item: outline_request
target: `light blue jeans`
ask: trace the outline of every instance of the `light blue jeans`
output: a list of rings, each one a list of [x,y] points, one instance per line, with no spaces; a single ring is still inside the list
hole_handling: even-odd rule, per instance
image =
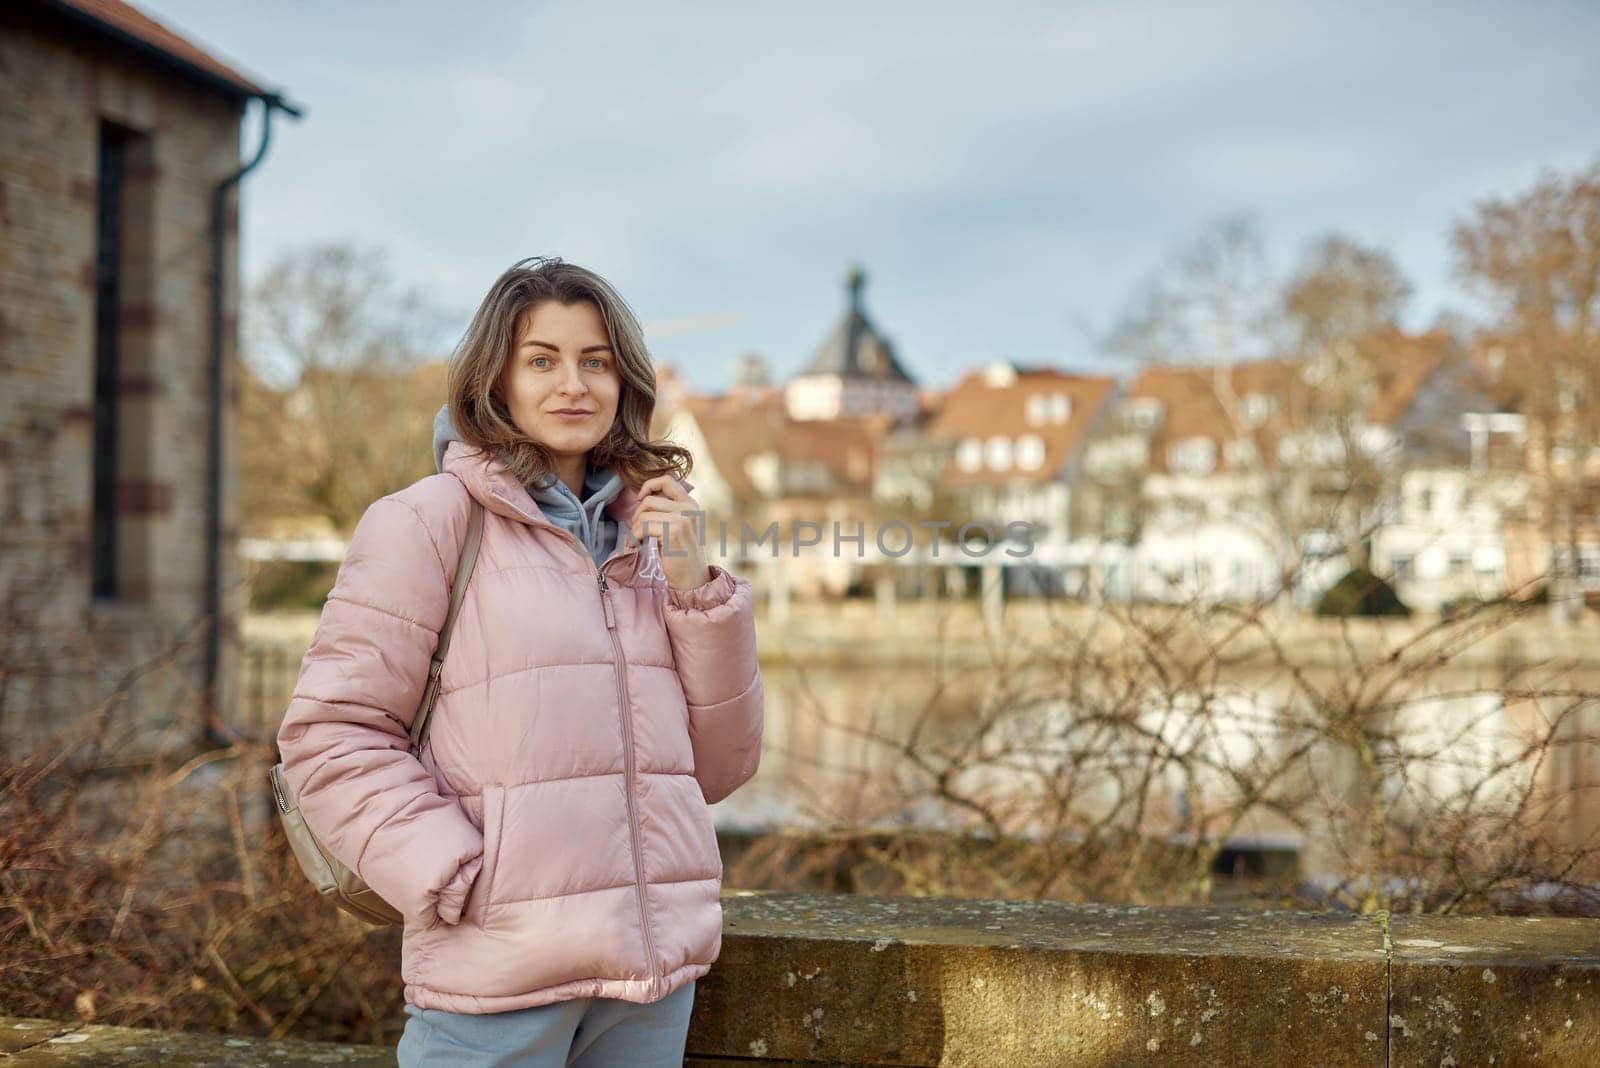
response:
[[[650,1068],[682,1065],[695,987],[694,981],[658,1002],[643,1004],[608,998],[582,998],[526,1009],[484,1014],[462,1014],[404,1005],[407,1021],[397,1049],[399,1068]]]

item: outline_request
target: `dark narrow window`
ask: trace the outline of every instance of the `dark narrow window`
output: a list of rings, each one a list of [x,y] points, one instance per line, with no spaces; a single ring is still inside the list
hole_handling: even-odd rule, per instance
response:
[[[121,374],[119,348],[122,301],[121,255],[123,240],[123,208],[129,133],[109,123],[101,125],[99,147],[96,232],[95,355],[93,434],[92,589],[95,598],[114,598],[117,593],[117,561],[118,411]]]

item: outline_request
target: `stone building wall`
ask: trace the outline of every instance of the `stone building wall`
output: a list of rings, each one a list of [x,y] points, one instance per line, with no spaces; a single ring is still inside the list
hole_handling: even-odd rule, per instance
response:
[[[0,12],[0,340],[0,624],[6,631],[0,687],[0,740],[32,744],[117,693],[113,737],[121,747],[135,727],[142,746],[158,739],[157,728],[172,727],[167,740],[185,744],[195,736],[203,684],[213,203],[217,183],[238,168],[243,100],[191,82],[142,54],[22,5]],[[92,589],[98,196],[103,123],[131,131],[125,166],[119,342],[115,597],[96,598]],[[232,363],[237,218],[230,210],[227,245],[224,520],[223,589],[237,589],[238,568],[233,552],[237,489],[230,423],[238,389]],[[227,708],[240,597],[225,594],[223,710]]]

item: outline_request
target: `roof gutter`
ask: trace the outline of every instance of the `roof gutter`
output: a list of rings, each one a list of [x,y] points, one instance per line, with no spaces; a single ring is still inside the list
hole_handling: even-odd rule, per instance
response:
[[[302,111],[284,103],[277,94],[262,94],[262,138],[252,159],[219,183],[214,192],[212,246],[210,350],[209,354],[208,477],[205,597],[207,618],[201,734],[202,745],[212,747],[232,744],[239,736],[223,724],[218,701],[218,685],[221,674],[223,607],[221,544],[223,530],[225,454],[223,418],[227,362],[225,306],[229,193],[263,161],[269,146],[274,112],[281,110],[298,119]],[[232,332],[237,337],[237,321]]]

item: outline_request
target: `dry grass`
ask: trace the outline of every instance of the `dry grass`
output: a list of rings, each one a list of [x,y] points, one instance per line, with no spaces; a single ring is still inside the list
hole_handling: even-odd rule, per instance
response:
[[[398,929],[370,929],[319,899],[299,871],[269,809],[268,748],[251,744],[196,754],[172,767],[159,762],[139,772],[95,773],[76,767],[74,757],[90,747],[94,723],[48,752],[7,760],[0,772],[0,1003],[12,1014],[162,1028],[383,1043],[395,1041],[403,1024]]]

